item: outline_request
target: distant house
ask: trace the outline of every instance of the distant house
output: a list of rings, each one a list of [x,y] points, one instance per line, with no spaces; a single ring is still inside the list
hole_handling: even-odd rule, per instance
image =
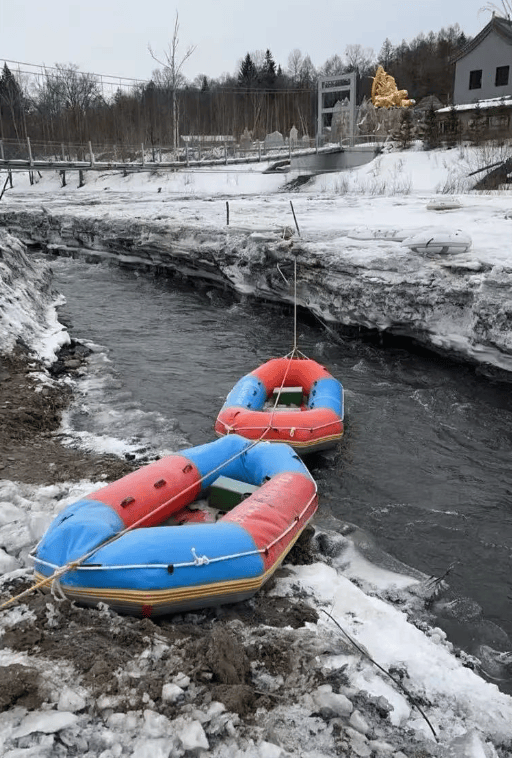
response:
[[[454,105],[471,103],[476,100],[485,100],[504,97],[508,95],[512,96],[512,22],[508,20],[494,15],[489,23],[470,41],[454,59],[455,65],[455,76],[453,101]]]
[[[512,130],[512,21],[493,15],[488,24],[452,59],[455,64],[455,72],[453,102],[452,108],[442,108],[437,111],[441,124],[441,131],[446,124],[451,110],[455,109],[460,119],[463,136],[468,136],[478,126],[486,137],[493,138],[510,137]]]

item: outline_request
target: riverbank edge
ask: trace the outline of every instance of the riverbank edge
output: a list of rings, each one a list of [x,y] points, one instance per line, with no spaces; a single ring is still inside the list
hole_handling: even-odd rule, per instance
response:
[[[503,309],[503,292],[512,279],[512,271],[495,269],[486,265],[465,267],[462,261],[411,260],[415,274],[405,269],[390,278],[385,251],[373,261],[370,270],[352,263],[349,258],[331,253],[324,256],[318,246],[287,232],[265,230],[257,235],[247,229],[231,227],[192,227],[170,226],[166,220],[121,218],[113,214],[101,220],[81,213],[76,208],[49,212],[43,207],[34,210],[0,211],[0,224],[30,248],[38,248],[50,254],[84,258],[90,262],[107,261],[120,266],[149,271],[178,279],[200,282],[230,292],[237,297],[290,306],[296,301],[299,311],[309,314],[322,323],[334,339],[353,335],[387,344],[422,350],[473,368],[488,379],[508,383],[512,382],[512,314]],[[296,295],[292,282],[295,262],[301,272]],[[450,324],[450,334],[438,332],[438,324]]]

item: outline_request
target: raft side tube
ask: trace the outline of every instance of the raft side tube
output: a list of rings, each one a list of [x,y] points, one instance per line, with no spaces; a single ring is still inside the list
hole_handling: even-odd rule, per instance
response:
[[[263,383],[255,376],[250,374],[241,378],[234,386],[227,397],[223,407],[233,406],[237,406],[248,409],[262,409],[268,395],[267,389]]]
[[[124,528],[123,521],[111,507],[91,499],[82,499],[66,507],[52,522],[37,547],[37,557],[58,566],[62,566],[85,555],[91,550],[113,537]],[[52,574],[52,570],[45,568],[41,565],[40,571],[46,575]]]
[[[315,382],[309,395],[308,404],[308,409],[325,408],[331,408],[342,420],[344,415],[344,406],[343,389],[338,381],[333,378],[324,378]]]
[[[264,573],[264,563],[253,538],[244,528],[235,523],[225,523],[221,520],[212,524],[188,524],[183,526],[155,527],[129,532],[120,539],[102,547],[77,570],[68,572],[61,580],[63,587],[76,587],[150,590],[155,591],[172,588],[186,588],[218,582],[258,577]],[[43,574],[49,571],[40,564],[36,562],[36,569]]]
[[[88,498],[101,502],[111,507],[119,516],[127,528],[143,519],[143,527],[152,526],[171,516],[175,512],[197,497],[202,489],[200,481],[201,475],[188,457],[183,455],[173,454],[153,463],[149,464],[90,494]]]

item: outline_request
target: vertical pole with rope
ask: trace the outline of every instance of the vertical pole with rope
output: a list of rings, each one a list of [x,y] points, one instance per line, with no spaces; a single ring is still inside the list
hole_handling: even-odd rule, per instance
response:
[[[295,255],[294,264],[294,333],[293,354],[295,354],[297,347],[297,259]]]
[[[295,254],[294,265],[294,335],[293,354],[295,354],[297,350],[297,258]],[[296,228],[298,233],[299,237],[301,236],[300,231],[292,201],[290,199],[290,204],[292,211]]]

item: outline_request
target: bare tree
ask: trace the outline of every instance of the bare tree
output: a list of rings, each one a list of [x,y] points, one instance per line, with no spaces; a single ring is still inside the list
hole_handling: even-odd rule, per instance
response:
[[[303,61],[303,55],[300,49],[296,48],[289,54],[288,59],[287,72],[295,85],[300,81],[300,73]]]
[[[479,10],[484,11],[492,12],[493,16],[495,13],[499,16],[510,20],[512,15],[512,0],[501,0],[501,8],[494,3],[490,2]]]
[[[334,55],[327,59],[321,68],[320,71],[323,76],[336,76],[341,74],[345,72],[346,68],[342,60],[338,54],[334,54]]]
[[[184,54],[181,57],[178,52],[179,44],[179,20],[178,13],[176,10],[176,14],[173,35],[166,51],[164,51],[163,60],[159,59],[154,53],[150,45],[148,47],[150,53],[154,60],[163,66],[168,75],[168,79],[172,94],[173,147],[175,150],[178,146],[179,138],[178,111],[177,91],[179,86],[183,83],[182,67],[186,61],[193,53],[197,46],[189,46]]]
[[[368,74],[368,72],[375,67],[374,61],[376,57],[372,48],[365,48],[359,44],[346,45],[345,54],[346,64],[349,71],[355,71],[358,75],[362,77]]]

